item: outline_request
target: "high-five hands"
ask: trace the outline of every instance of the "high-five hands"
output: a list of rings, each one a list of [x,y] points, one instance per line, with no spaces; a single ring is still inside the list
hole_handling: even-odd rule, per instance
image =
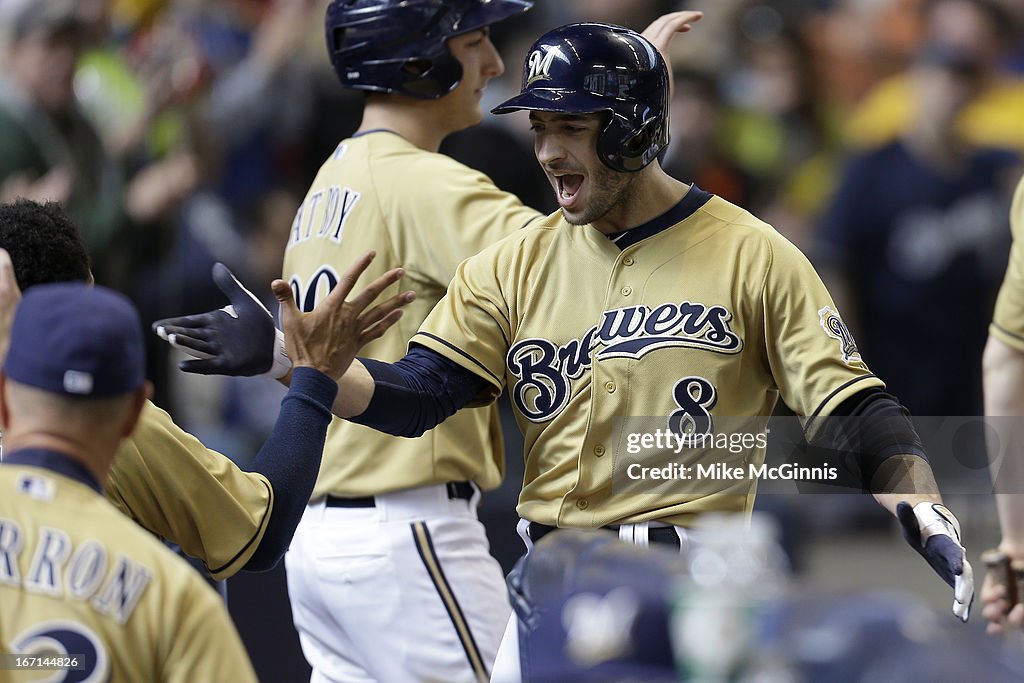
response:
[[[283,332],[276,329],[272,314],[249,290],[244,287],[224,264],[217,262],[212,268],[212,279],[230,302],[229,306],[210,312],[160,320],[153,323],[153,330],[172,346],[190,355],[194,359],[182,361],[179,366],[183,371],[201,374],[219,374],[239,376],[265,375],[277,379],[287,374],[292,364],[285,351]]]
[[[400,268],[391,270],[373,281],[350,301],[346,300],[358,279],[374,259],[376,253],[368,252],[354,263],[327,297],[310,312],[302,313],[296,308],[290,285],[277,279],[270,285],[282,307],[282,322],[286,331],[277,330],[270,312],[233,275],[227,267],[219,263],[213,267],[213,280],[232,303],[223,309],[156,321],[152,328],[166,341],[194,358],[180,362],[179,367],[186,372],[241,376],[266,375],[281,379],[294,364],[315,367],[336,379],[344,373],[360,348],[380,336],[402,316],[401,309],[415,298],[412,291],[402,292],[367,310],[383,291],[401,279],[405,272]]]
[[[415,299],[413,291],[402,292],[367,310],[383,291],[399,280],[404,274],[403,269],[394,269],[373,281],[351,300],[346,300],[359,277],[375,257],[374,252],[367,252],[341,278],[330,294],[309,313],[301,313],[296,305],[291,287],[281,279],[273,281],[271,287],[281,306],[281,318],[284,329],[288,353],[295,365],[309,365],[338,380],[347,370],[361,348],[379,337],[402,316],[402,308]]]

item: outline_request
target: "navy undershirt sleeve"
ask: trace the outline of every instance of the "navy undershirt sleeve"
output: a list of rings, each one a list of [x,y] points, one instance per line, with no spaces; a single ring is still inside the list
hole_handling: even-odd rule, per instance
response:
[[[310,499],[318,474],[327,430],[332,418],[331,409],[337,393],[337,383],[319,371],[308,367],[296,367],[293,372],[289,390],[282,402],[280,413],[271,434],[253,461],[250,471],[261,473],[270,481],[274,492],[274,503],[266,531],[257,549],[243,569],[251,571],[265,571],[274,567],[287,549],[303,512]]]
[[[893,396],[878,388],[869,388],[856,393],[841,403],[826,422],[825,436],[837,450],[852,454],[859,465],[863,487],[871,491],[871,481],[878,469],[888,458],[899,455],[913,455],[928,461],[921,440],[911,420],[909,411]]]
[[[394,364],[360,358],[375,382],[374,394],[368,407],[361,415],[351,418],[351,422],[364,425],[395,436],[417,437],[439,424],[475,399],[489,387],[487,381],[432,350],[414,344],[407,355]]]

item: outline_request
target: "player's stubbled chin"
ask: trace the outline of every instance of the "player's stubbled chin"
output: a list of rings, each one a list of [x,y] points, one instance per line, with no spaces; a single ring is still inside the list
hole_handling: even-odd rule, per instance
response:
[[[557,197],[559,204],[562,208],[570,208],[576,203],[576,199],[584,180],[584,176],[575,174],[570,174],[556,177],[557,185]]]

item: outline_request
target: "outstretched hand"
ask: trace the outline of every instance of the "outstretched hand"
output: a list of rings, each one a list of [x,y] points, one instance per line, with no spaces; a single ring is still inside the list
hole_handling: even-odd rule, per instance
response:
[[[179,367],[185,372],[239,376],[264,375],[282,379],[295,364],[331,370],[325,373],[337,379],[352,361],[345,359],[352,348],[357,349],[383,334],[401,315],[400,308],[413,300],[413,292],[404,292],[365,312],[365,308],[385,289],[399,280],[403,274],[402,269],[393,269],[375,280],[350,303],[344,300],[375,256],[372,252],[363,256],[343,275],[334,291],[312,313],[299,313],[292,298],[290,286],[278,279],[272,285],[275,295],[282,304],[282,321],[296,329],[297,339],[285,341],[285,334],[276,329],[272,315],[255,296],[240,283],[226,266],[217,262],[213,269],[213,280],[232,304],[223,308],[203,313],[160,320],[153,324],[154,331],[171,345],[193,357],[180,363]],[[337,330],[329,327],[332,320],[345,326]],[[328,347],[333,342],[340,344],[338,350]],[[292,349],[302,358],[289,357]],[[291,307],[283,306],[287,299]]]
[[[899,502],[896,511],[903,537],[928,563],[939,576],[954,589],[952,611],[963,623],[968,620],[974,593],[973,571],[961,542],[959,521],[943,504],[925,501],[913,506],[905,502]]]
[[[1024,606],[1021,602],[1021,588],[1024,588],[1024,561],[1000,550],[991,550],[982,554],[982,560],[987,564],[987,570],[980,594],[982,605],[982,615],[989,622],[985,630],[991,635],[997,635],[1024,628]]]
[[[271,287],[281,306],[281,316],[288,353],[294,365],[312,367],[337,380],[344,374],[362,347],[379,337],[402,316],[402,308],[416,298],[412,291],[402,292],[367,310],[384,290],[399,280],[404,274],[403,269],[393,269],[373,281],[350,301],[346,299],[360,276],[375,258],[375,252],[367,252],[341,278],[330,294],[309,313],[301,313],[295,303],[292,288],[282,280],[274,280]]]
[[[272,315],[258,299],[240,283],[225,265],[219,262],[213,265],[212,274],[213,281],[231,303],[226,307],[204,313],[160,320],[153,323],[153,330],[172,346],[194,357],[179,363],[180,370],[200,374],[218,374],[236,376],[265,375],[277,379],[287,374],[292,365],[284,350],[283,335],[276,329]]]

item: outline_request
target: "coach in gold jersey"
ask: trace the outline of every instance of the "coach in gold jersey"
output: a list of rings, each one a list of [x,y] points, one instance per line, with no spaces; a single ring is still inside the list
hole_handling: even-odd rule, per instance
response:
[[[87,538],[79,548],[70,531],[35,528],[49,516],[63,514],[68,527],[106,530],[103,538],[121,541],[141,537],[145,558],[168,556],[194,581],[196,574],[103,501],[94,501],[72,485],[56,505],[54,484],[44,477],[21,478],[14,464],[51,468],[98,490],[104,483],[108,499],[147,529],[184,545],[200,537],[206,542],[245,543],[246,526],[238,521],[248,515],[265,519],[271,514],[270,501],[244,497],[242,486],[260,475],[242,472],[223,456],[207,450],[143,397],[134,415],[135,431],[111,442],[112,464],[107,456],[89,478],[61,464],[65,459],[21,452],[27,442],[65,448],[73,456],[88,456],[76,447],[105,435],[104,425],[118,426],[108,405],[99,406],[100,425],[80,424],[88,414],[78,397],[111,390],[98,379],[106,371],[98,359],[92,368],[74,366],[61,377],[61,387],[74,398],[55,414],[59,397],[47,402],[10,382],[16,397],[6,402],[7,414],[28,414],[31,420],[6,419],[5,450],[8,460],[0,475],[19,476],[14,488],[29,498],[0,495],[0,595],[4,584],[24,587],[24,595],[4,595],[0,601],[0,652],[51,652],[55,647],[69,653],[94,653],[93,668],[73,680],[104,680],[113,666],[113,680],[249,680],[248,662],[238,668],[230,645],[219,640],[233,635],[233,625],[221,636],[221,619],[199,601],[174,596],[175,585],[150,589],[157,599],[143,598],[147,584],[160,574],[144,563],[138,566]],[[11,378],[29,383],[24,366],[48,368],[49,346],[57,344],[79,364],[88,362],[84,349],[110,347],[109,353],[125,355],[125,345],[138,339],[137,316],[128,335],[109,305],[99,312],[86,306],[78,292],[90,278],[84,245],[58,205],[21,201],[0,207],[0,242],[19,235],[10,245],[18,257],[15,263],[0,249],[0,354],[5,354],[12,312],[45,318],[51,335],[24,352],[16,338],[10,355]],[[379,306],[364,310],[380,291],[402,274],[399,270],[372,284],[350,301],[344,301],[359,274],[373,258],[368,253],[343,275],[343,283],[314,314],[284,316],[293,366],[291,387],[284,400],[275,431],[264,447],[266,459],[290,457],[285,464],[294,468],[320,458],[338,378],[362,342],[384,332],[400,315],[397,310],[412,294],[404,293]],[[144,634],[119,646],[104,639],[111,634],[77,624],[91,611],[69,613],[61,624],[31,619],[66,609],[58,603],[63,596],[87,603],[123,625],[133,613],[145,613],[131,622],[155,635],[154,612],[164,613],[176,638],[163,637],[159,653],[146,648]],[[69,306],[77,305],[91,316],[88,325],[62,325]],[[286,544],[291,536],[286,521],[267,520]],[[97,634],[117,651],[107,658],[92,637]],[[54,303],[35,292],[75,293]],[[30,609],[40,595],[47,596],[38,615]],[[25,425],[45,431],[24,438]],[[18,281],[29,289],[19,305]],[[222,661],[210,667],[207,652],[216,654]],[[122,555],[127,547],[117,543],[109,547]],[[31,498],[40,498],[45,504],[36,509]],[[36,680],[29,672],[15,680]],[[203,635],[210,621],[214,635]],[[354,347],[344,339],[362,339]],[[277,483],[295,484],[276,475]],[[52,415],[53,425],[40,421]]]
[[[0,470],[0,653],[19,656],[2,661],[0,680],[53,680],[53,671],[30,669],[35,656],[49,661],[57,671],[74,669],[66,680],[97,681],[256,681],[255,675],[221,600],[194,570],[155,539],[130,522],[102,498],[101,491],[119,444],[133,432],[147,399],[140,320],[127,299],[109,290],[80,283],[45,284],[28,291],[14,318],[9,350],[0,377],[0,419],[4,433],[4,458]]]

